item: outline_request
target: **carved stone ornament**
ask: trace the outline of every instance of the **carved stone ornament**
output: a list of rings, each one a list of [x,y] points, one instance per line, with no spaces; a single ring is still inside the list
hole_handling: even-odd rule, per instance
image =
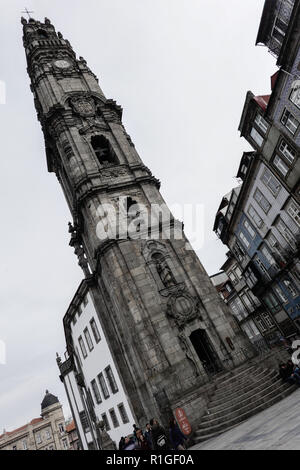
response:
[[[71,104],[75,112],[76,113],[83,117],[91,117],[95,115],[95,104],[92,98],[83,96],[76,96],[71,99]]]
[[[167,306],[167,314],[174,319],[177,326],[181,329],[185,326],[185,324],[191,321],[199,316],[199,300],[191,295],[183,289],[179,289],[178,291],[170,296]]]

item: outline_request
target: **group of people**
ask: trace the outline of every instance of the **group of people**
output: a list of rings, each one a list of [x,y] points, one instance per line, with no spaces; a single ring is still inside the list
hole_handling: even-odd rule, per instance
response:
[[[297,365],[296,367],[292,361],[293,360],[288,360],[288,362],[279,364],[279,375],[282,380],[282,382],[286,382],[300,386],[300,369]]]
[[[169,425],[169,432],[167,433],[163,427],[159,423],[157,419],[151,419],[149,423],[147,423],[144,431],[135,424],[133,426],[134,430],[132,436],[122,437],[119,443],[119,450],[146,450],[150,451],[173,450],[186,450],[185,442],[187,439],[181,431],[175,419],[171,418]]]

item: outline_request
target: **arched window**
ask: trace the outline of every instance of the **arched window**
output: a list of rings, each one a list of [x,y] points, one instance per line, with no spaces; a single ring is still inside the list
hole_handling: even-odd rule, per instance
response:
[[[91,144],[97,157],[100,164],[106,166],[119,163],[117,161],[117,160],[116,156],[110,145],[109,141],[103,136],[93,136],[91,139]]]

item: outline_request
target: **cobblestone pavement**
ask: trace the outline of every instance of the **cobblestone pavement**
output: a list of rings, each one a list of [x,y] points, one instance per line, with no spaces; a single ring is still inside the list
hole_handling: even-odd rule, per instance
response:
[[[189,450],[273,450],[300,450],[300,390],[296,390],[293,394],[269,408],[234,428],[217,437],[191,447]]]

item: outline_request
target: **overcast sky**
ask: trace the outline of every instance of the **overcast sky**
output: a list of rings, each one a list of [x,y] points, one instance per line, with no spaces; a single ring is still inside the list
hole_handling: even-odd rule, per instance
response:
[[[212,231],[214,217],[222,195],[237,185],[236,174],[242,152],[249,149],[248,144],[240,138],[237,130],[246,93],[250,89],[256,94],[268,94],[270,90],[270,77],[276,69],[275,62],[265,48],[254,46],[264,1],[259,0],[29,0],[26,7],[35,11],[34,18],[42,21],[46,15],[71,43],[77,54],[82,55],[99,78],[106,97],[115,99],[124,108],[123,121],[145,163],[162,182],[162,193],[168,203],[205,204],[205,235],[204,246],[197,251],[209,275],[217,272],[225,259],[225,249]],[[0,24],[0,80],[5,81],[7,89],[6,104],[0,106],[0,140],[1,270],[0,337],[7,345],[7,365],[0,365],[0,432],[20,426],[40,414],[40,405],[46,389],[59,396],[68,417],[69,411],[63,386],[59,381],[55,352],[65,353],[62,318],[83,276],[70,246],[67,226],[70,216],[60,187],[54,175],[47,172],[42,132],[37,120],[27,74],[20,19],[25,0],[0,0],[1,11]],[[187,223],[185,232],[190,233],[191,227]]]

